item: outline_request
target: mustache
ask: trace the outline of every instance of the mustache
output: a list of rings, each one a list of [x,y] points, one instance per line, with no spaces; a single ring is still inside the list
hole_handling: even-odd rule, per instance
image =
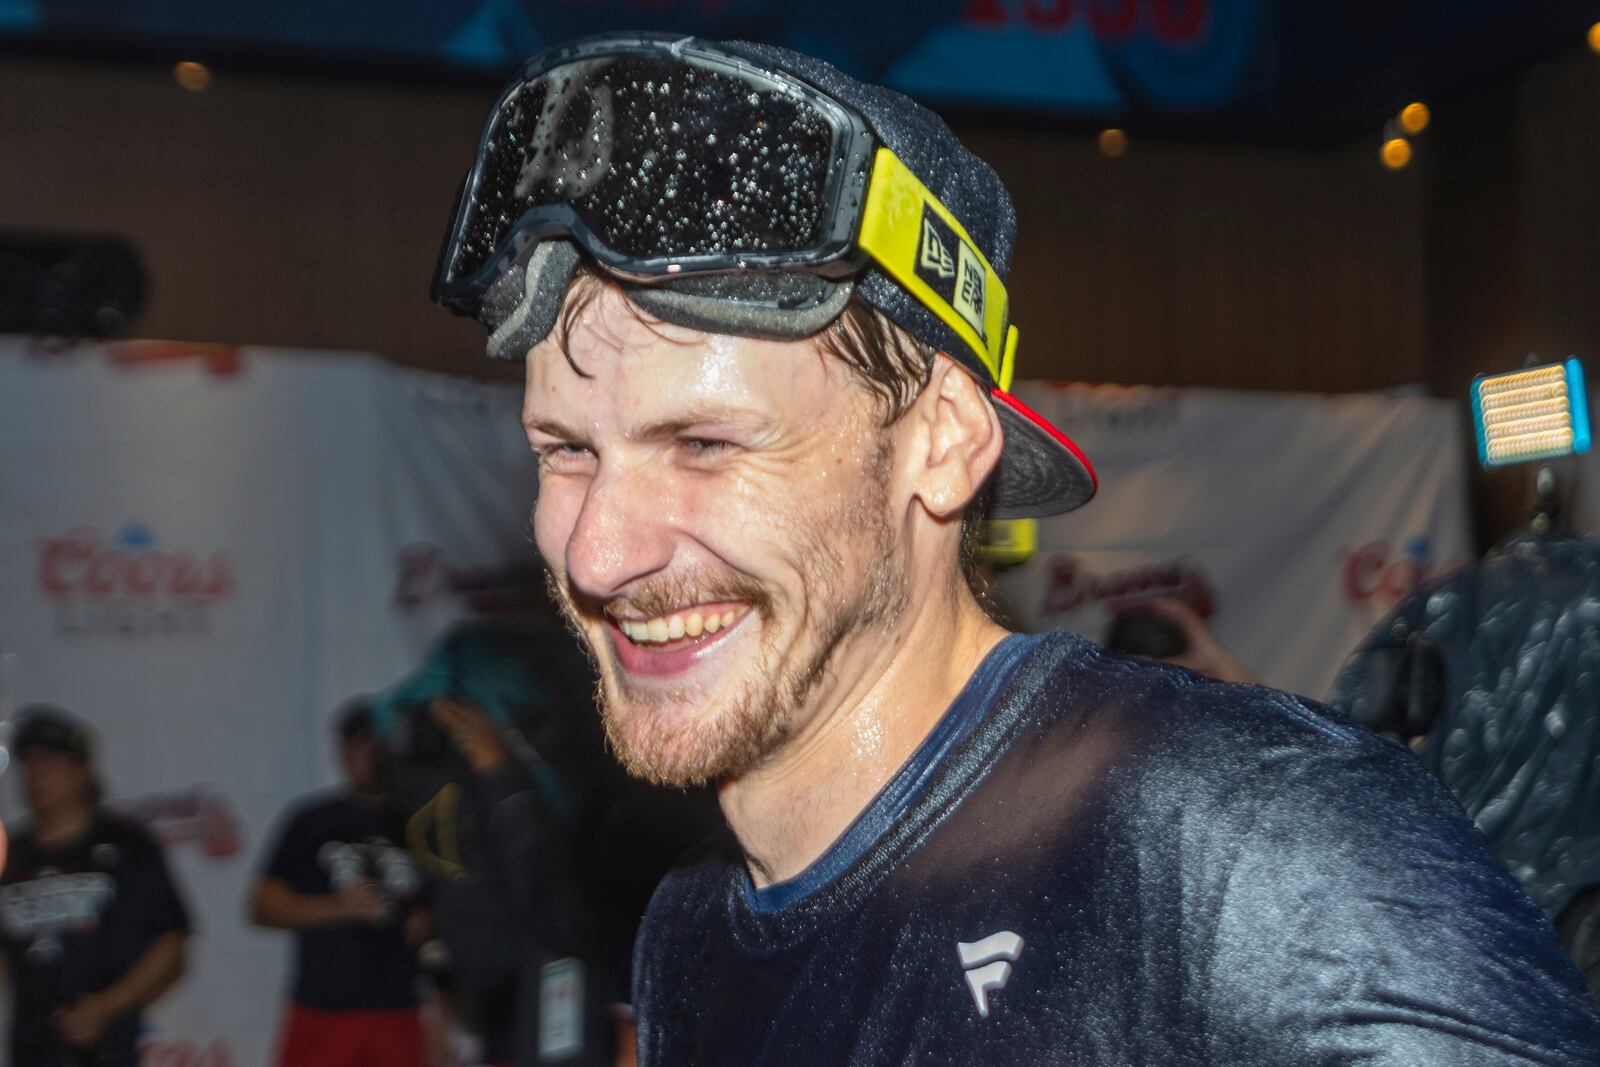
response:
[[[698,603],[721,601],[742,601],[763,617],[770,614],[771,597],[756,580],[735,573],[721,571],[712,573],[661,575],[643,579],[622,595],[606,598],[593,597],[574,587],[566,575],[549,574],[547,580],[553,595],[572,623],[577,616],[616,618],[625,615],[662,616]]]

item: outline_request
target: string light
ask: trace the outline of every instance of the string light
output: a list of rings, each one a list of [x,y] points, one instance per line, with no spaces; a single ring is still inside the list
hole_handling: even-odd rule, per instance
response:
[[[1431,111],[1423,102],[1414,102],[1405,106],[1399,113],[1399,122],[1402,129],[1409,134],[1419,134],[1427,128],[1431,120]]]
[[[1410,164],[1413,154],[1412,146],[1409,141],[1402,137],[1396,137],[1386,140],[1379,154],[1384,166],[1391,170],[1399,170]]]
[[[1587,38],[1590,49],[1596,53],[1600,53],[1600,21],[1590,27],[1587,34]]]
[[[193,61],[182,61],[175,64],[172,72],[177,83],[186,90],[193,92],[201,92],[208,88],[212,79],[211,72],[205,64]]]
[[[1109,128],[1100,132],[1097,138],[1097,145],[1100,153],[1108,158],[1117,158],[1126,153],[1128,146],[1128,138],[1124,130],[1116,128]]]

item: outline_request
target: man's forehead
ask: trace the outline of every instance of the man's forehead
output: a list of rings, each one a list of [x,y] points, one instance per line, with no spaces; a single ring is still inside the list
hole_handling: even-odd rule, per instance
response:
[[[525,416],[530,423],[579,408],[645,415],[675,408],[788,411],[812,411],[847,385],[847,371],[811,341],[774,341],[701,331],[653,320],[630,304],[619,291],[608,286],[573,317],[568,330],[557,330],[529,351]]]

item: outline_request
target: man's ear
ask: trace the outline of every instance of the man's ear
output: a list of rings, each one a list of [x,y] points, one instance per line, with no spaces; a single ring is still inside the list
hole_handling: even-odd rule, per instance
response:
[[[915,429],[913,491],[929,512],[942,519],[959,514],[978,492],[997,464],[1003,444],[1002,427],[984,386],[942,352],[935,358],[929,381],[910,412]]]

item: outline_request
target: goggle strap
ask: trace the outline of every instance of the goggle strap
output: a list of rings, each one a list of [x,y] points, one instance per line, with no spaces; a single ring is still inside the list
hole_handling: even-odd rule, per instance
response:
[[[1019,341],[1019,331],[1015,325],[1008,325],[1006,332],[1006,339],[1000,366],[1000,371],[997,377],[997,383],[1002,391],[1010,392],[1016,366],[1016,353]]]
[[[1015,354],[1015,328],[1008,325],[1008,297],[1005,286],[960,222],[887,147],[877,148],[866,196],[857,243],[887,275],[921,302],[966,343],[997,383],[1006,388],[1013,371],[1007,358]]]

